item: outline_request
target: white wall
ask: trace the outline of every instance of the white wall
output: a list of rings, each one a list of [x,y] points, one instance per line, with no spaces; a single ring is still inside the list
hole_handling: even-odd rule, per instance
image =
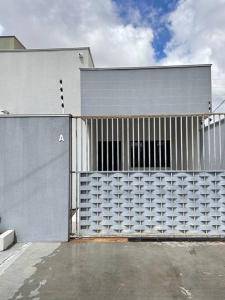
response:
[[[0,51],[0,110],[7,110],[11,113],[16,114],[57,114],[61,113],[60,87],[59,80],[63,79],[65,113],[80,114],[80,67],[94,67],[91,58],[89,48],[82,48],[78,49],[62,49],[40,50],[26,50]],[[79,58],[79,53],[83,53],[83,58]]]

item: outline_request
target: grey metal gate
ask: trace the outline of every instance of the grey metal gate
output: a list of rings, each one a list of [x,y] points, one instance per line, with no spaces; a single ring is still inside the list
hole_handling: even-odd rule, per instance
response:
[[[75,117],[74,127],[75,137],[74,154],[76,158],[74,173],[76,180],[76,206],[78,210],[76,232],[81,236],[136,236],[225,236],[225,161],[223,155],[225,147],[224,124],[224,114],[205,114],[203,115],[180,115],[112,117]]]

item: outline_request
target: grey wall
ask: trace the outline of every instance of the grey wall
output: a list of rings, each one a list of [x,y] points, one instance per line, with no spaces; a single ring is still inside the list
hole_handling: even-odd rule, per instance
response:
[[[80,115],[80,67],[93,67],[88,47],[78,49],[26,50],[0,51],[0,104],[0,110],[7,110],[13,114],[62,114],[61,108],[60,87],[59,80],[63,79],[65,113]],[[83,53],[83,58],[79,58],[79,53]]]
[[[71,120],[69,116],[59,117],[54,116],[48,117],[37,117],[0,117],[0,216],[1,220],[0,225],[0,232],[9,229],[15,229],[18,241],[67,241],[69,234],[69,219],[68,217],[71,198],[70,187],[70,169],[71,165],[70,158],[70,126]],[[64,142],[59,142],[60,133],[64,138]]]
[[[111,115],[134,114],[169,113],[189,113],[208,112],[208,102],[211,101],[211,67],[208,65],[201,66],[171,67],[132,69],[97,69],[81,70],[81,115]]]

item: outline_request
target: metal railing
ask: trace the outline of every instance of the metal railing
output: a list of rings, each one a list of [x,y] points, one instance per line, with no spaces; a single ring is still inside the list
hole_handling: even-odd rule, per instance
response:
[[[74,116],[73,125],[73,131],[74,137],[73,146],[74,148],[73,153],[75,158],[74,167],[75,172],[102,171],[187,171],[210,170],[220,170],[225,168],[225,160],[224,156],[225,144],[225,114],[221,113],[216,113],[212,114],[192,114],[170,115],[122,116]]]

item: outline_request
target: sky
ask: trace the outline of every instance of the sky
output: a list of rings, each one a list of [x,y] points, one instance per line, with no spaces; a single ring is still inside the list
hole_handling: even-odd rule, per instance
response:
[[[225,97],[225,0],[32,0],[0,0],[0,35],[16,35],[27,48],[66,47],[75,47],[90,46],[96,67],[103,66],[107,67],[116,66],[139,66],[185,64],[197,64],[208,63],[212,64],[212,91],[214,107],[220,103]]]

